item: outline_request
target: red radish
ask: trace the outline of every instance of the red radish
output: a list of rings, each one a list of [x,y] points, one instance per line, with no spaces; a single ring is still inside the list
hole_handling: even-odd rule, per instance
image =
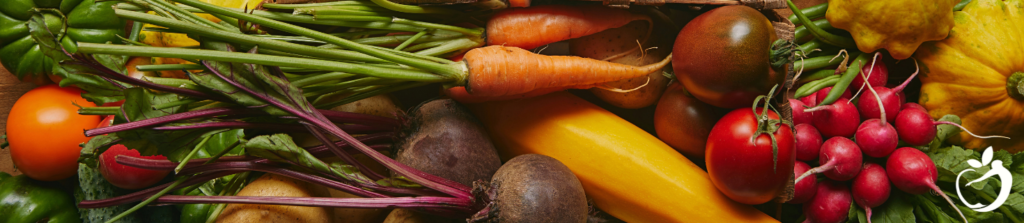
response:
[[[900,94],[907,85],[919,73],[919,66],[917,71],[916,71],[905,81],[902,84],[891,89],[883,86],[877,86],[869,88],[868,89],[873,91],[874,97],[862,97],[858,104],[858,110],[864,119],[868,119],[879,118],[885,115],[885,120],[891,123],[894,122],[905,97],[901,98]]]
[[[824,137],[832,137],[836,136],[849,137],[853,137],[860,123],[860,115],[854,105],[844,98],[840,98],[834,104],[823,106],[818,106],[814,114],[812,123]]]
[[[141,156],[139,151],[133,149],[129,149],[120,143],[112,146],[100,155],[99,164],[99,169],[102,176],[113,185],[122,188],[132,190],[146,188],[157,183],[170,173],[170,171],[164,170],[152,170],[133,167],[117,163],[115,158],[119,155],[122,155],[154,160],[168,160],[163,155]]]
[[[818,183],[816,194],[812,200],[803,204],[802,208],[807,218],[806,222],[823,223],[838,223],[845,222],[848,216],[849,210],[853,201],[849,189],[844,183],[829,180],[825,180]]]
[[[971,135],[978,138],[1001,138],[1010,139],[1009,137],[1001,136],[981,136],[974,134],[962,126],[956,123],[947,121],[935,121],[929,116],[924,108],[919,109],[913,108],[912,103],[908,103],[903,107],[910,107],[913,109],[905,109],[900,112],[896,119],[896,128],[899,138],[910,145],[919,146],[925,145],[931,142],[936,136],[937,130],[936,125],[945,124],[952,125],[957,127]]]
[[[852,186],[852,193],[854,200],[858,205],[866,210],[867,222],[871,222],[872,208],[881,205],[889,198],[891,190],[889,179],[886,174],[886,170],[877,164],[871,163],[866,163],[861,171],[853,181]]]
[[[888,70],[885,64],[880,62],[876,63],[874,60],[871,66],[863,66],[860,73],[853,80],[849,86],[850,89],[856,89],[859,91],[862,89],[865,83],[865,77],[867,80],[868,86],[872,87],[881,86],[885,86],[888,79]]]
[[[813,107],[817,105],[817,94],[815,93],[813,94],[811,94],[800,99],[800,101],[804,103],[805,105],[809,107]]]
[[[896,129],[890,124],[879,119],[871,119],[862,123],[855,134],[856,143],[867,156],[879,158],[884,157],[888,155],[898,147],[898,137]]]
[[[847,138],[841,137],[833,137],[822,143],[819,160],[820,166],[813,168],[797,178],[795,182],[800,183],[803,178],[819,173],[824,173],[825,176],[836,181],[844,181],[852,179],[860,172],[863,159],[860,148],[854,142]]]
[[[805,107],[805,103],[799,100],[793,99],[789,99],[789,102],[792,109],[793,123],[794,125],[805,124],[803,123],[810,124],[813,116],[810,112],[804,112]]]
[[[830,92],[832,88],[833,87],[826,87],[814,93],[815,101],[814,106],[815,104],[815,106],[825,99]],[[842,99],[851,99],[852,97],[851,93],[848,90],[843,92],[843,94],[839,97]]]
[[[817,180],[806,180],[808,181],[803,181],[794,185],[794,197],[786,203],[795,204],[799,204],[804,203],[811,200],[815,195],[817,191]],[[809,165],[805,163],[800,161],[796,161],[794,167],[794,175],[799,176],[803,174],[810,169]]]
[[[806,161],[811,161],[818,158],[820,149],[823,141],[822,137],[818,130],[809,124],[798,124],[795,126],[796,134],[796,156],[797,160]]]
[[[916,103],[911,102],[909,103],[905,103],[901,106],[900,110],[913,109],[918,109],[923,111],[927,111],[924,107]]]
[[[965,222],[967,221],[962,212],[957,208],[949,197],[945,195],[935,183],[938,177],[936,168],[933,161],[924,153],[914,148],[908,147],[904,147],[898,149],[891,154],[886,163],[886,172],[893,185],[905,192],[912,194],[923,194],[933,190],[942,197],[958,212]]]

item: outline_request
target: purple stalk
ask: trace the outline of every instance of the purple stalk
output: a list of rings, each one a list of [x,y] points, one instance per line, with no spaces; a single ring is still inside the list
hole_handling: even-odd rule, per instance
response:
[[[351,208],[438,208],[451,209],[466,212],[473,212],[468,207],[473,204],[469,200],[449,197],[431,197],[427,196],[419,197],[372,198],[337,198],[315,197],[273,197],[251,196],[196,196],[166,195],[157,199],[155,203],[174,204],[219,203],[265,204],[274,205],[311,206],[320,207]]]
[[[382,125],[387,126],[396,127],[400,125],[400,123],[397,119],[381,117],[379,116],[356,113],[344,112],[329,110],[317,109],[320,113],[324,115],[327,119],[333,122],[352,123],[356,123],[368,125]]]
[[[368,134],[361,136],[355,138],[359,141],[365,143],[390,141],[394,137],[394,133],[390,132],[382,132],[378,133]],[[311,153],[315,156],[320,157],[318,154],[326,152],[329,152],[326,145],[317,145],[319,146],[307,147],[306,150]],[[332,143],[347,150],[351,149],[351,145],[344,141],[336,141]],[[376,150],[387,149],[376,146],[369,146]]]
[[[390,169],[414,182],[424,186],[468,201],[472,200],[471,188],[456,182],[429,174],[400,163],[374,150],[356,139],[328,121],[324,116],[315,110],[311,111],[312,114],[305,113],[293,107],[286,105],[282,102],[259,94],[253,90],[246,87],[226,77],[210,65],[208,61],[201,61],[206,68],[223,80],[236,87],[243,90],[252,95],[315,125],[351,144],[357,149],[376,161]]]
[[[358,168],[361,172],[372,180],[376,181],[385,178],[384,176],[371,169],[357,160],[347,152],[336,145],[325,135],[315,126],[307,124],[305,125],[311,134],[321,141],[321,143],[327,147],[330,152],[339,157],[345,162]]]
[[[261,164],[250,162],[229,162],[225,163],[217,163],[219,166],[218,171],[257,171],[276,174],[302,181],[321,185],[344,192],[363,197],[372,197],[376,198],[389,197],[389,196],[374,192],[358,187],[343,183],[319,176],[279,167],[267,164]],[[184,170],[178,174],[187,175]]]
[[[210,117],[223,115],[240,114],[250,113],[250,111],[241,109],[225,108],[210,108],[212,109],[207,109],[180,113],[142,120],[119,124],[111,126],[91,129],[85,131],[85,135],[89,137],[134,129],[164,124],[177,121],[203,117]]]
[[[165,130],[163,131],[178,130],[198,129],[207,128],[238,128],[253,129],[276,130],[284,132],[296,132],[306,130],[300,124],[276,123],[260,123],[236,121],[215,121],[213,122],[207,122],[184,125],[154,127],[153,130]],[[344,124],[339,127],[349,132],[360,133],[364,133],[386,131],[392,130],[392,128],[371,126],[355,124]]]
[[[133,202],[141,201],[146,199],[157,193],[172,184],[173,183],[167,183],[129,194],[111,198],[96,200],[85,200],[79,203],[78,208],[99,208],[113,206]],[[212,171],[194,176],[178,185],[175,189],[206,182],[210,180],[237,173],[244,172],[244,171]]]
[[[173,170],[180,164],[166,160],[147,159],[139,157],[135,157],[122,154],[115,156],[115,162],[119,164],[142,169],[157,170],[166,170],[168,171]],[[265,159],[249,156],[223,156],[218,159],[217,162],[236,162],[240,161],[249,162],[259,162]],[[204,158],[202,159],[190,159],[186,165],[186,168],[194,167],[202,165],[210,158]]]

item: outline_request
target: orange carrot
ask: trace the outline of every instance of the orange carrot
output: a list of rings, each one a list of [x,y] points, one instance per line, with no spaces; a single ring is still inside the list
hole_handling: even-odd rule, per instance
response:
[[[488,97],[484,96],[479,96],[471,94],[462,86],[449,88],[444,90],[443,94],[461,103],[468,104],[479,103],[493,101],[500,101],[534,97],[558,91],[566,90],[568,88],[555,88],[534,90],[530,92],[522,94],[498,96],[492,96]]]
[[[489,20],[487,26],[487,44],[519,47],[526,49],[531,49],[548,44],[560,41],[584,36],[612,28],[620,27],[637,20],[646,20],[650,25],[651,19],[647,15],[633,14],[626,10],[611,8],[599,5],[577,5],[573,6],[565,5],[544,5],[525,8],[517,8],[501,11]]]
[[[576,88],[580,89],[591,88],[603,83],[625,79],[634,78],[647,75],[666,66],[671,60],[671,54],[660,62],[639,67],[586,58],[571,56],[549,56],[537,54],[517,47],[493,46],[489,46],[473,49],[466,53],[463,59],[468,67],[468,74],[466,88],[471,95],[479,97],[488,97],[520,95],[542,90],[563,89]]]

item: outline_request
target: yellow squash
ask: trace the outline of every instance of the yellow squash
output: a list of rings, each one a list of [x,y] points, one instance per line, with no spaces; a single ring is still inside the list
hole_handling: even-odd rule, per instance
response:
[[[1011,137],[1011,140],[1001,139],[978,139],[964,133],[951,137],[950,142],[974,149],[983,149],[989,146],[1014,152],[1024,150],[1024,85],[1021,81],[1024,80],[1024,0],[974,0],[963,11],[955,12],[955,25],[947,39],[922,45],[915,56],[921,62],[921,81],[923,82],[920,99],[921,104],[928,109],[931,116],[937,118],[947,114],[954,114],[961,117],[964,127],[979,135],[1002,135]]]
[[[655,137],[608,111],[566,92],[561,92],[533,98],[468,105],[487,128],[502,158],[507,160],[517,155],[534,153],[546,155],[557,159],[570,168],[582,183],[587,194],[599,208],[616,217],[628,222],[778,222],[772,218],[751,207],[733,201],[717,190],[705,172],[673,149]]]
[[[200,44],[197,41],[190,38],[185,34],[179,33],[169,33],[143,30],[140,33],[139,41],[151,46],[162,47],[186,47],[197,46]],[[262,0],[200,0],[200,1],[224,7],[254,9]],[[151,64],[187,64],[191,62],[177,58],[152,58]],[[184,78],[188,78],[181,70],[161,71],[161,77]],[[214,22],[220,22],[220,19],[206,13],[196,13],[198,16]],[[146,23],[145,28],[158,28],[160,27]]]
[[[916,0],[830,0],[825,18],[835,27],[849,31],[854,38],[859,50],[865,52],[873,52],[881,48],[887,49],[895,59],[905,59],[910,57],[922,42],[942,39],[946,37],[953,24],[952,10],[954,5],[961,0],[930,0],[926,1]]]

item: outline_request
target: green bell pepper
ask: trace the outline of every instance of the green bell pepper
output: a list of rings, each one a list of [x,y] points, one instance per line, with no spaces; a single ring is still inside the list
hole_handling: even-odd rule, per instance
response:
[[[67,26],[66,37],[75,42],[90,42],[94,43],[119,42],[118,35],[124,35],[125,21],[114,14],[113,6],[120,1],[108,1],[94,2],[94,0],[5,0],[0,10],[0,62],[9,71],[20,78],[26,75],[35,75],[39,76],[49,74],[55,63],[41,51],[39,46],[30,35],[27,22],[36,9],[52,9],[63,13],[67,19],[66,22]],[[54,19],[60,16],[50,16]]]
[[[54,223],[75,222],[80,222],[75,202],[72,195],[63,191],[54,182],[42,182],[31,179],[24,175],[12,176],[6,173],[0,172],[0,222],[11,223],[23,223],[46,222]]]

